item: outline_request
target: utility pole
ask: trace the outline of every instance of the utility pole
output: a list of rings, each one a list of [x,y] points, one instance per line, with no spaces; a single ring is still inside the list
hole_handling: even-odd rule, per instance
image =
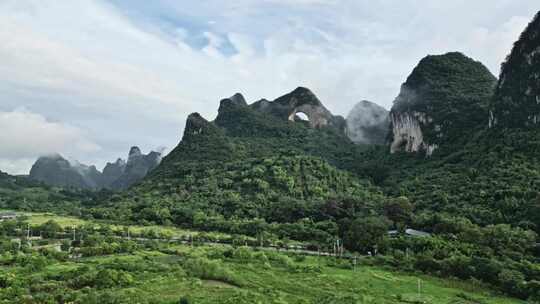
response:
[[[334,247],[335,249],[335,253],[336,257],[342,257],[343,255],[343,245],[342,241],[338,238],[337,237],[336,242]]]
[[[72,226],[73,236],[73,241],[75,241],[76,237],[76,233],[75,226]]]
[[[30,239],[30,226],[28,222],[27,224],[27,242],[30,247],[32,247],[32,243]]]
[[[418,298],[422,297],[421,296],[421,280],[419,279],[417,280]]]

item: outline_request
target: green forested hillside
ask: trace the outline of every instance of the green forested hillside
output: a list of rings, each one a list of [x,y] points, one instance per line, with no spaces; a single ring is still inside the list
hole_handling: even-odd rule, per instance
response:
[[[49,208],[54,208],[72,210],[78,208],[80,199],[85,200],[87,196],[85,192],[77,193],[56,188],[49,187],[35,181],[32,181],[25,177],[18,177],[9,175],[0,171],[0,209],[38,210],[45,210]]]
[[[221,105],[216,122],[209,122],[197,114],[189,115],[182,141],[143,182],[126,194],[117,196],[109,202],[107,210],[94,208],[94,216],[161,224],[168,223],[208,230],[236,231],[255,236],[273,224],[271,232],[282,237],[310,240],[327,246],[338,233],[339,228],[335,217],[324,210],[326,205],[346,201],[348,214],[340,214],[338,219],[357,214],[373,214],[385,198],[379,189],[366,180],[358,178],[354,173],[343,169],[351,166],[353,158],[361,148],[354,145],[343,134],[332,128],[313,129],[300,122],[290,122],[262,114],[242,104],[235,104],[224,101]]]
[[[540,69],[540,13],[538,13],[525,30],[514,45],[511,53],[503,64],[501,71],[500,80],[497,86],[495,96],[492,101],[490,109],[490,124],[494,127],[509,128],[538,127],[540,110],[540,88],[538,80]]]
[[[510,132],[500,133],[493,130],[487,130],[477,134],[476,138],[458,151],[450,154],[435,153],[429,160],[405,153],[390,155],[380,149],[374,149],[365,153],[366,157],[357,165],[361,168],[367,168],[372,170],[360,170],[359,172],[376,180],[389,196],[404,195],[413,201],[417,210],[426,210],[436,212],[443,212],[464,217],[479,225],[508,223],[525,228],[540,231],[539,194],[540,163],[535,152],[537,149],[533,139],[538,136],[536,132],[526,132],[528,139],[523,139],[523,132]]]
[[[400,116],[417,113],[423,116],[419,122],[421,128],[423,140],[430,145],[437,145],[440,149],[456,151],[456,144],[463,144],[469,140],[471,135],[485,126],[487,122],[489,101],[493,94],[496,83],[496,79],[483,64],[457,52],[452,52],[441,55],[430,55],[423,58],[413,70],[402,87],[399,95],[394,102],[391,115],[395,121]]]

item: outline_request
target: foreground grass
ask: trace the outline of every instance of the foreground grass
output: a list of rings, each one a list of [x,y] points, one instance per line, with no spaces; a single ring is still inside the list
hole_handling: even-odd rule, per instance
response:
[[[337,264],[333,259],[313,257],[295,259],[281,254],[255,251],[247,248],[234,249],[215,247],[194,247],[178,245],[164,252],[150,250],[138,251],[132,254],[126,254],[84,258],[76,261],[56,262],[45,267],[39,271],[26,272],[23,268],[0,268],[3,272],[23,278],[25,282],[37,282],[30,290],[46,290],[46,285],[58,288],[67,288],[65,292],[75,292],[81,300],[75,303],[92,303],[90,299],[99,299],[99,303],[178,303],[183,296],[191,303],[373,303],[442,303],[483,304],[524,303],[520,301],[495,295],[488,290],[463,282],[397,273],[373,266],[361,265],[354,269],[347,264]],[[132,277],[130,282],[114,286],[114,280],[107,286],[99,286],[99,280],[108,280],[97,275],[98,285],[76,289],[72,285],[72,281],[79,279],[71,277],[67,274],[83,267],[91,272],[95,269],[115,269]],[[10,292],[0,289],[0,295]]]

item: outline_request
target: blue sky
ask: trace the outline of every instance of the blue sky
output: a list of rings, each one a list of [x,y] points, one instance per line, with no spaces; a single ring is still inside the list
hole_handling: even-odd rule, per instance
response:
[[[138,0],[81,0],[59,1],[27,0],[1,0],[0,9],[0,131],[0,170],[16,174],[27,173],[34,160],[40,155],[58,152],[69,158],[101,167],[107,162],[126,155],[131,145],[138,145],[145,151],[162,147],[171,149],[179,142],[187,115],[192,112],[199,112],[210,120],[215,117],[220,99],[241,91],[250,102],[262,98],[273,99],[302,85],[311,88],[333,113],[344,115],[360,100],[368,99],[390,109],[401,84],[420,59],[428,54],[439,54],[451,51],[460,51],[484,63],[495,75],[517,37],[539,8],[536,0],[445,0],[359,1],[341,0],[230,0],[226,1]]]

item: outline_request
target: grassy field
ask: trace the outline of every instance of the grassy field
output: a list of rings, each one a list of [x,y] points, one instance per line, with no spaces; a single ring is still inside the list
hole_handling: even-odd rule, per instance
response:
[[[117,287],[97,287],[97,294],[115,294],[116,303],[178,303],[182,296],[191,303],[344,303],[407,303],[482,304],[525,303],[520,301],[494,295],[480,287],[475,287],[469,283],[396,273],[372,266],[358,266],[354,269],[345,269],[329,264],[330,259],[311,257],[301,261],[279,254],[264,254],[246,248],[236,249],[241,253],[233,252],[232,257],[225,257],[226,248],[178,246],[176,253],[168,254],[155,251],[139,251],[133,254],[85,258],[75,262],[58,262],[30,275],[29,281],[41,280],[44,284],[54,285],[63,274],[85,266],[89,269],[110,268],[121,269],[131,275],[133,279],[129,286]],[[195,265],[204,265],[213,269],[202,272],[198,272],[190,261],[205,261]]]
[[[28,224],[35,226],[40,225],[52,220],[56,222],[64,228],[70,228],[74,226],[80,226],[92,224],[97,227],[104,222],[92,220],[86,220],[71,216],[63,216],[52,213],[24,212],[15,212],[24,215],[28,217]],[[125,227],[129,227],[130,232],[138,233],[144,230],[153,230],[162,234],[166,234],[175,237],[181,237],[190,235],[195,236],[202,232],[174,227],[151,225],[147,226],[135,225],[120,225],[112,223],[105,223],[108,225],[114,230],[123,230]],[[209,232],[211,233],[204,232],[219,238],[223,238],[229,235],[217,232]]]
[[[35,299],[24,303],[149,303],[179,303],[182,297],[185,301],[180,303],[264,303],[326,304],[391,303],[482,304],[526,303],[499,295],[477,283],[431,277],[426,275],[401,273],[373,265],[373,258],[361,257],[357,266],[353,268],[349,261],[342,261],[329,257],[304,257],[240,247],[235,249],[229,245],[205,246],[193,246],[160,242],[163,246],[158,249],[138,249],[134,253],[87,257],[75,259],[50,259],[40,267],[39,259],[14,259],[8,254],[0,257],[4,262],[0,268],[0,283],[8,287],[0,289],[0,303],[16,303],[9,300],[14,292],[28,291],[28,297]],[[47,213],[26,213],[30,225],[40,225],[52,219],[64,227],[87,225],[101,225],[99,222]],[[168,232],[173,236],[194,235],[198,232],[171,227],[153,226],[130,226],[131,231],[150,229]],[[124,229],[122,225],[112,225],[113,229]]]

